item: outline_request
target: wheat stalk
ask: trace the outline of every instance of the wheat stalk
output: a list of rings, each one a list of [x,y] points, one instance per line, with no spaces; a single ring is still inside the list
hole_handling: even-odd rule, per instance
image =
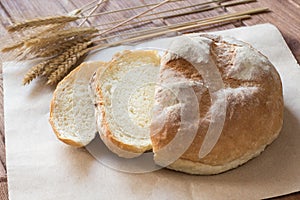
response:
[[[126,39],[117,41],[116,43],[106,44],[100,44],[90,48],[95,49],[96,49],[98,45],[100,49],[104,46],[114,46],[117,44],[124,44],[129,38],[130,40],[130,42],[134,42],[139,40],[139,38],[143,38],[146,39],[148,34],[155,32],[154,35],[157,36],[173,32],[178,31],[178,28],[182,27],[181,31],[182,30],[187,29],[192,25],[198,24],[199,27],[202,26],[206,25],[207,23],[212,24],[220,23],[224,21],[225,23],[228,19],[232,19],[232,17],[238,17],[233,19],[236,20],[240,20],[244,18],[244,16],[265,12],[269,12],[269,8],[256,8],[258,9],[253,9],[245,11],[228,14],[221,15],[213,17],[206,18],[192,21],[176,24],[163,26],[164,27],[157,27],[151,28],[144,30],[127,33],[119,35],[115,35],[101,38],[101,39],[94,40],[94,42],[99,42],[116,37],[131,36],[134,38],[130,38],[130,37]]]
[[[183,9],[194,8],[200,6],[201,6],[201,9],[209,8],[211,7],[207,4],[210,4],[214,2],[218,2],[215,0],[211,1],[202,3],[195,4],[188,6],[186,6],[178,8],[174,8],[170,10],[166,10],[158,12],[156,12],[144,15],[140,18],[150,17],[148,16],[158,15],[171,12],[183,10]],[[114,24],[119,23],[125,20],[123,19],[119,20],[115,20],[115,21],[97,25],[98,26],[105,26]],[[92,16],[92,17],[100,15],[102,15],[102,13],[97,14],[93,15]],[[166,16],[159,16],[161,17],[157,17],[154,19],[162,18]]]
[[[59,55],[53,58],[50,63],[46,66],[45,65],[44,71],[42,75],[48,77],[55,71],[57,70],[59,65],[63,62],[64,62],[68,55],[69,57],[70,55],[71,54],[67,54],[66,52],[70,51],[72,51],[71,48],[77,46],[75,45],[86,43],[91,41],[87,38],[83,38],[81,39],[76,40],[73,42],[69,42],[65,47],[62,52],[65,52],[64,54]]]
[[[18,49],[20,53],[16,55],[10,54],[15,57],[15,59],[19,60],[30,59],[38,57],[52,57],[61,52],[65,49],[65,46],[69,46],[70,44],[74,44],[74,42],[78,42],[79,38],[85,38],[84,42],[90,40],[96,36],[92,36],[92,34],[98,32],[98,30],[94,28],[85,28],[77,27],[68,29],[61,31],[58,29],[64,27],[61,25],[57,25],[59,26],[54,26],[43,31],[35,34],[29,37],[25,37],[20,41],[13,45],[5,47],[1,52],[5,52],[12,51]]]
[[[87,52],[98,49],[102,49],[119,45],[126,44],[126,43],[139,41],[145,39],[153,38],[159,36],[169,33],[181,31],[189,29],[202,27],[219,23],[225,23],[234,21],[239,20],[246,19],[251,17],[251,15],[239,15],[235,16],[231,16],[227,18],[221,19],[216,18],[215,20],[209,20],[202,22],[194,23],[196,24],[191,24],[174,28],[169,29],[165,29],[154,33],[150,32],[134,37],[121,40],[113,43],[105,44],[99,44],[89,48],[85,50]]]
[[[65,51],[65,50],[70,48],[76,44],[79,43],[87,42],[91,40],[91,39],[96,36],[90,35],[92,36],[83,36],[77,37],[73,39],[65,41],[61,43],[59,44],[61,45],[54,45],[50,46],[46,49],[43,51],[36,52],[36,56],[41,57],[49,57],[54,56],[60,54]]]
[[[85,16],[83,21],[79,24],[79,27],[83,25],[87,20],[97,9],[101,4],[107,1],[108,0],[99,0],[98,2],[92,9],[87,16]]]
[[[227,7],[234,6],[239,4],[243,4],[247,3],[256,2],[256,0],[243,0],[235,2],[230,2],[224,3],[221,5],[213,5],[215,6],[207,5],[218,1],[212,1],[196,4],[189,6],[178,8],[173,9],[171,10],[167,10],[159,12],[152,13],[145,15],[141,16],[141,18],[147,17],[155,15],[159,15],[165,13],[172,13],[175,11],[190,8],[196,7],[201,5],[203,7],[197,8],[199,9],[194,9],[191,11],[186,11],[181,13],[175,14],[170,14],[162,16],[157,16],[141,20],[134,22],[127,23],[127,25],[134,25],[147,22],[150,22],[154,20],[160,19],[164,19],[182,16],[191,14],[203,12],[211,10],[222,7]],[[119,20],[111,22],[98,25],[96,26],[106,26],[111,25],[122,22],[124,19],[123,20]],[[108,27],[107,29],[103,29],[105,30],[109,29]]]
[[[48,84],[53,84],[59,81],[63,77],[65,76],[68,71],[75,63],[71,63],[78,59],[85,53],[81,52],[84,50],[92,43],[91,40],[92,37],[80,37],[69,41],[59,46],[62,51],[55,54],[50,54],[54,52],[52,50],[51,53],[46,51],[49,55],[53,56],[53,57],[36,65],[29,70],[25,75],[23,81],[24,85],[28,84],[34,79],[40,76],[46,77],[50,80]],[[46,55],[46,53],[43,54]]]
[[[136,15],[120,23],[119,23],[116,25],[100,33],[99,35],[102,35],[107,33],[123,25],[128,23],[129,22],[146,14],[151,11],[163,5],[172,1],[173,0],[164,0],[164,1],[152,7],[147,10]]]
[[[25,43],[30,40],[41,36],[42,35],[46,35],[50,33],[56,32],[60,29],[64,27],[67,24],[63,23],[60,23],[62,24],[55,25],[51,25],[40,31],[33,32],[28,36],[21,37],[18,41],[10,45],[5,46],[3,49],[0,50],[3,52],[7,52],[15,50],[24,46]]]
[[[2,49],[0,50],[4,53],[15,50],[16,49],[21,48],[24,44],[24,40],[20,40],[22,41],[19,41],[16,43],[6,46]]]
[[[25,21],[24,22],[16,23],[13,25],[8,27],[7,30],[10,32],[14,32],[33,27],[43,26],[47,25],[51,25],[55,24],[71,22],[76,20],[80,18],[76,16],[50,16],[52,17],[38,18],[34,19]]]
[[[26,47],[36,46],[40,46],[41,47],[46,45],[50,43],[54,44],[58,42],[58,41],[65,40],[72,37],[79,36],[88,35],[99,32],[98,31],[98,29],[91,27],[76,27],[60,31],[56,33],[52,33],[51,35],[43,36],[44,37],[39,37],[29,40],[28,39],[25,43]]]
[[[133,10],[137,9],[142,8],[153,6],[155,6],[159,4],[160,3],[149,3],[151,4],[147,4],[139,6],[135,6],[127,8],[118,9],[118,10],[107,11],[91,15],[90,16],[90,17],[94,17],[104,15],[115,13],[126,11]],[[214,2],[219,2],[222,0],[213,0],[207,3],[206,1],[205,5],[206,4]],[[171,0],[170,3],[175,2],[184,1],[186,0]],[[193,6],[195,6],[194,4]]]

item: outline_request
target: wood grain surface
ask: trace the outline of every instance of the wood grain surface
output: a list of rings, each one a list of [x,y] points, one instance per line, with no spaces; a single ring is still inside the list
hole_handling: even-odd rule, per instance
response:
[[[214,16],[219,14],[232,13],[232,12],[246,10],[250,8],[264,7],[268,7],[272,12],[262,14],[254,16],[250,19],[239,22],[216,26],[212,26],[199,29],[192,31],[203,31],[222,30],[242,26],[246,26],[263,23],[271,23],[278,27],[285,39],[288,45],[299,63],[300,61],[300,0],[258,0],[257,2],[225,8],[221,7],[211,11],[173,18],[161,20],[154,20],[141,26],[129,26],[116,30],[115,34],[136,30],[147,27],[169,24],[174,24],[185,21]],[[60,15],[78,8],[92,0],[0,0],[0,34],[1,42],[6,36],[5,27],[15,21],[20,21],[26,18],[31,18],[52,15]],[[0,65],[0,142],[0,200],[8,200],[7,176],[6,173],[5,148],[4,122],[3,109],[3,89],[2,68]],[[125,1],[115,0],[110,0],[100,7],[98,11],[112,10],[134,6],[160,2],[159,0],[129,0]],[[107,23],[113,20],[127,19],[132,16],[143,11],[148,8],[141,8],[133,11],[129,11],[93,18],[86,23],[96,25]],[[174,2],[163,6],[152,12],[162,11],[171,8],[176,8],[184,6],[197,4],[209,0],[187,0],[179,2]],[[300,198],[300,193],[294,193],[289,195],[273,198],[274,199],[295,200]]]

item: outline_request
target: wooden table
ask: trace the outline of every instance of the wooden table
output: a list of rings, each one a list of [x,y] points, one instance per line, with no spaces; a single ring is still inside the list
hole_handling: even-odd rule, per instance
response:
[[[233,23],[221,26],[212,27],[198,30],[202,31],[221,30],[231,28],[238,26],[245,26],[263,23],[271,23],[277,26],[282,33],[288,45],[299,63],[300,61],[300,0],[257,0],[259,2],[248,4],[225,8],[220,8],[207,12],[195,14],[188,16],[192,19],[196,17],[206,17],[225,13],[245,10],[250,8],[261,7],[269,7],[272,12],[258,15],[251,18],[240,23]],[[92,0],[18,0],[0,0],[0,36],[4,36],[6,32],[4,27],[8,25],[14,20],[21,20],[25,18],[31,18],[49,15],[65,13],[79,7]],[[3,99],[2,76],[1,76],[0,81],[1,85],[0,92],[1,97],[0,106],[0,175],[0,199],[7,200],[8,198],[6,169],[5,152],[5,143],[3,109]],[[159,2],[159,0],[148,1],[140,0],[133,0],[125,1],[111,0],[100,9],[105,10],[112,10],[153,2]],[[142,11],[140,10],[135,10],[135,11],[120,13],[117,15],[102,16],[93,20],[91,24],[99,24],[112,21],[111,20],[124,19]],[[156,20],[144,26],[151,26],[160,24],[171,24],[183,20],[184,16],[179,18],[163,20]],[[176,2],[165,6],[170,7],[180,4],[188,5],[189,4],[196,4],[200,2],[209,1],[207,0],[190,0],[185,2]],[[300,199],[300,192],[280,197],[273,199],[278,199],[293,200]]]

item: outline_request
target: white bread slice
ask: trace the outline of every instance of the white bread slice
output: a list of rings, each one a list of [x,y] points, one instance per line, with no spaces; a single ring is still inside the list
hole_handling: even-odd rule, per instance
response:
[[[154,100],[154,94],[156,78],[159,72],[160,58],[156,51],[142,50],[135,51],[125,51],[115,55],[111,62],[107,64],[106,71],[98,70],[96,74],[91,81],[91,89],[94,93],[94,99],[95,103],[97,128],[101,138],[108,148],[113,152],[122,157],[130,158],[138,156],[144,152],[152,149],[150,134],[151,111]]]
[[[54,92],[50,107],[50,116],[49,120],[52,127],[58,139],[62,141],[67,144],[77,147],[82,147],[86,145],[92,141],[96,134],[95,118],[94,113],[94,107],[91,99],[89,95],[88,85],[91,77],[96,70],[105,66],[105,62],[85,62],[75,69],[58,84]]]

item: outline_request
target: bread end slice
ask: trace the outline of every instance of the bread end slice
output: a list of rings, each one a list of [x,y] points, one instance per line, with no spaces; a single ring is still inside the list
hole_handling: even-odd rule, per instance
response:
[[[96,131],[94,111],[94,106],[90,97],[89,93],[88,86],[90,79],[95,71],[99,68],[103,68],[105,64],[104,62],[85,62],[75,69],[58,84],[54,92],[52,100],[50,106],[50,116],[49,121],[52,127],[52,128],[58,139],[67,144],[76,147],[82,147],[87,145],[95,136],[97,131]]]

